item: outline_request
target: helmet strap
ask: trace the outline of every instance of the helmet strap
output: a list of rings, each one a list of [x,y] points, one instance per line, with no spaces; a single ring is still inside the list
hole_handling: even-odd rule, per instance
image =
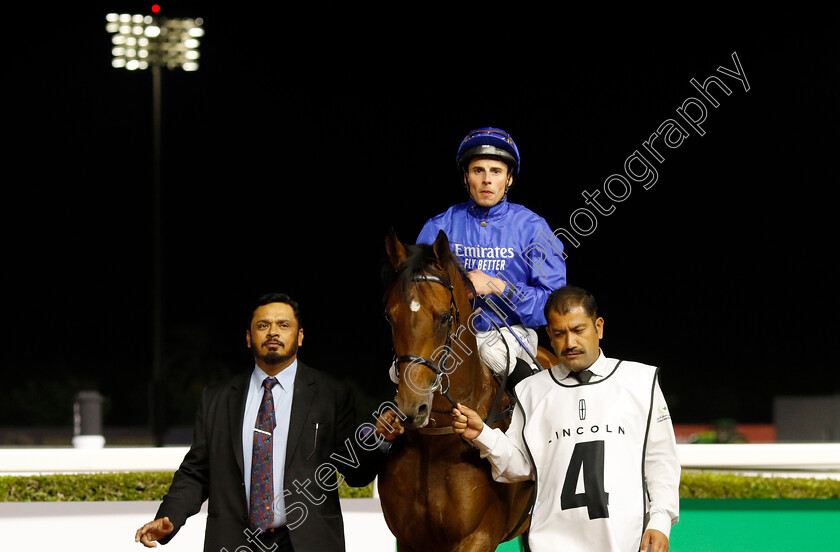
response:
[[[509,190],[513,185],[515,180],[515,176],[513,174],[509,174],[508,182],[506,183],[505,188],[505,192],[504,197],[506,198],[507,195]],[[509,168],[509,172],[511,170],[510,166]]]

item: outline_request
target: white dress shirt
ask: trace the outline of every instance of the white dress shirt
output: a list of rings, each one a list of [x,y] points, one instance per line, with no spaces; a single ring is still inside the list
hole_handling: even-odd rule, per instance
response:
[[[273,445],[273,456],[274,520],[268,527],[277,527],[286,524],[285,504],[283,495],[285,458],[294,385],[297,368],[297,359],[290,365],[275,376],[278,382],[272,389],[276,425],[272,435]],[[244,481],[247,501],[250,505],[251,466],[253,450],[254,430],[264,392],[263,381],[269,376],[262,369],[255,365],[250,379],[246,401],[242,436]]]

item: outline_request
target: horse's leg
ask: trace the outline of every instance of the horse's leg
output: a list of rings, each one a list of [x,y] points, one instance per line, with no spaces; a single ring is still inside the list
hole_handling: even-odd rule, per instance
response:
[[[396,547],[397,552],[418,552],[413,548],[397,540]]]
[[[452,552],[494,552],[495,548],[489,535],[485,532],[479,530],[467,537],[456,545],[452,550]]]

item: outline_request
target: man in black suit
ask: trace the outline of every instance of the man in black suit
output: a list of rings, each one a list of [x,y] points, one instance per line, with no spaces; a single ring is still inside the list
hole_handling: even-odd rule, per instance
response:
[[[268,294],[258,300],[245,338],[255,360],[254,369],[205,390],[199,406],[192,443],[153,521],[136,531],[135,540],[150,548],[171,540],[190,516],[198,512],[204,500],[209,499],[204,552],[267,551],[322,552],[345,551],[342,517],[337,489],[343,477],[350,486],[364,486],[372,481],[384,456],[377,450],[381,441],[368,423],[356,427],[354,402],[349,389],[330,376],[310,368],[296,358],[303,337],[298,304],[285,294]]]

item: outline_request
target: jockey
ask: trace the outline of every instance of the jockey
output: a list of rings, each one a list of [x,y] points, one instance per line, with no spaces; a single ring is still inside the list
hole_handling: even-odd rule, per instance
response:
[[[525,207],[508,201],[508,192],[518,176],[520,168],[520,156],[516,144],[506,132],[497,128],[487,127],[472,131],[464,139],[457,151],[456,164],[469,194],[468,202],[455,205],[426,222],[416,242],[432,244],[441,229],[446,233],[452,250],[467,271],[477,295],[485,299],[477,304],[482,311],[470,320],[470,329],[476,335],[480,357],[484,363],[501,377],[507,369],[509,388],[532,373],[532,359],[536,354],[538,338],[535,329],[546,324],[542,309],[549,294],[566,283],[566,270],[562,245],[544,219]]]

